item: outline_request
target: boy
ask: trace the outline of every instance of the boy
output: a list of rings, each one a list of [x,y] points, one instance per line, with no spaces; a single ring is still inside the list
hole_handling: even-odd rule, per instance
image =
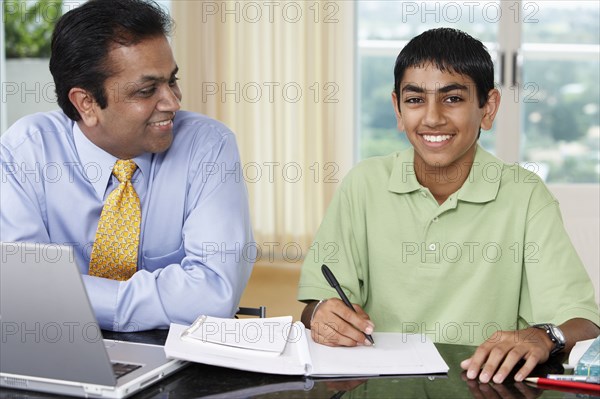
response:
[[[563,227],[557,202],[537,176],[515,165],[506,165],[477,145],[480,129],[490,130],[499,106],[500,95],[493,82],[493,62],[482,43],[461,31],[442,28],[428,31],[412,39],[398,56],[394,72],[395,82],[392,98],[399,130],[404,131],[413,147],[408,150],[364,161],[347,176],[332,202],[315,240],[318,244],[335,243],[339,252],[328,262],[312,253],[307,256],[301,274],[298,299],[308,303],[301,318],[315,341],[332,346],[370,345],[365,335],[377,330],[426,333],[436,342],[479,345],[474,355],[460,364],[470,378],[501,383],[522,358],[526,361],[515,373],[515,380],[522,381],[537,364],[546,361],[551,354],[570,350],[576,341],[598,336],[598,312],[592,285]],[[354,305],[355,313],[343,304],[321,275],[320,265],[327,262]]]

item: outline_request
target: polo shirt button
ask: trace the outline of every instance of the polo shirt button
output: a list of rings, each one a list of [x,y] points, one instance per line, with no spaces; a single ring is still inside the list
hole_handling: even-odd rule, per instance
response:
[[[432,250],[432,251],[436,249],[436,245],[433,243],[431,244],[430,244],[428,248],[430,249],[428,250]]]
[[[439,218],[438,217],[434,217],[433,220],[433,222],[438,222]]]

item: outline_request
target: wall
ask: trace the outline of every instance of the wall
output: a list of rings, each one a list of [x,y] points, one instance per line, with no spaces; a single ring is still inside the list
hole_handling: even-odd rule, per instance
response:
[[[53,80],[48,67],[49,59],[9,59],[5,61],[6,70],[5,73],[5,80],[2,81],[2,97],[1,101],[6,105],[6,127],[9,127],[18,119],[26,115],[37,112],[41,112],[58,109],[57,105]]]

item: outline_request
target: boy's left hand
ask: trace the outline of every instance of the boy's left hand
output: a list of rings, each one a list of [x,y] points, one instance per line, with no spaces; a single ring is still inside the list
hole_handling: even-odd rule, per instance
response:
[[[515,373],[515,381],[521,381],[528,376],[537,364],[547,361],[553,344],[544,331],[537,328],[528,328],[523,330],[511,331],[498,331],[477,348],[472,357],[461,362],[461,368],[467,371],[467,378],[474,379],[478,376],[481,383],[487,383],[491,380],[495,383],[502,383],[519,361],[524,358],[525,364]]]

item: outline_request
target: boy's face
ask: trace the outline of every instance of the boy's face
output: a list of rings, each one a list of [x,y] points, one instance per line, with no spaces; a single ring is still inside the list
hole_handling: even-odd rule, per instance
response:
[[[398,124],[398,129],[405,132],[415,151],[415,166],[422,166],[442,168],[470,165],[474,158],[479,129],[489,130],[499,106],[500,96],[496,89],[490,90],[488,102],[479,109],[475,83],[467,76],[440,70],[430,63],[422,67],[411,67],[406,70],[400,84],[400,100],[393,92],[392,97]]]

